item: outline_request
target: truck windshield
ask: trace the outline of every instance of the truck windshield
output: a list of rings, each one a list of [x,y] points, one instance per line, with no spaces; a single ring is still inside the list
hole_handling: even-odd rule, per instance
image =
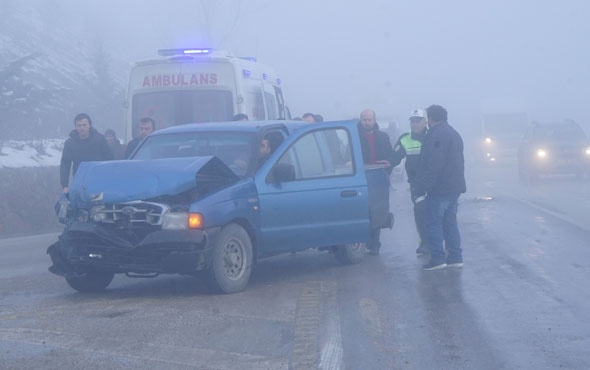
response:
[[[133,98],[132,116],[133,122],[138,122],[143,117],[150,117],[154,119],[158,129],[180,124],[199,122],[208,122],[231,121],[234,113],[233,109],[232,92],[224,90],[217,90],[197,91],[194,90],[190,91],[165,91],[134,94]]]
[[[209,156],[216,156],[220,159],[241,178],[246,175],[251,166],[256,140],[256,135],[251,133],[241,132],[184,132],[170,134],[149,136],[131,159],[148,160],[152,159]]]

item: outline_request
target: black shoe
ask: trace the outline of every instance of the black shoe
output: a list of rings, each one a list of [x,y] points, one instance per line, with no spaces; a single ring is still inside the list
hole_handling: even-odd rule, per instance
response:
[[[443,269],[447,267],[447,266],[446,262],[432,262],[432,261],[427,264],[423,265],[423,269],[426,271],[429,271]]]

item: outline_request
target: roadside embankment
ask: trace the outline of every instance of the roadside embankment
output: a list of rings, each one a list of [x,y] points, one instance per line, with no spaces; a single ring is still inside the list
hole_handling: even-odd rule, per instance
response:
[[[0,167],[0,238],[12,236],[37,234],[58,231],[63,227],[58,223],[54,210],[54,206],[59,197],[61,191],[59,179],[59,167],[53,166],[46,167],[32,167],[12,168]]]

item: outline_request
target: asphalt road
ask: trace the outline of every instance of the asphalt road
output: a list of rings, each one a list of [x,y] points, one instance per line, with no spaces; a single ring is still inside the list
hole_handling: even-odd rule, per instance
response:
[[[44,250],[58,235],[44,235],[0,240],[0,369],[428,369],[590,369],[590,323],[588,274],[590,270],[590,234],[588,182],[566,178],[552,178],[531,187],[518,184],[509,172],[481,168],[468,171],[469,192],[460,199],[459,217],[463,240],[465,267],[425,272],[420,265],[425,262],[414,254],[417,242],[406,184],[394,184],[391,201],[396,217],[395,229],[382,232],[383,249],[381,256],[368,256],[361,264],[341,267],[329,253],[312,251],[286,255],[261,261],[245,292],[232,295],[211,295],[198,279],[180,276],[161,276],[154,279],[131,279],[118,275],[105,293],[83,294],[73,291],[63,279],[48,273],[49,259]]]

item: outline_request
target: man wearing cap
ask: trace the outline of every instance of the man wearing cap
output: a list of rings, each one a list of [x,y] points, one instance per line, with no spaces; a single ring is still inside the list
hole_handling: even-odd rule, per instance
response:
[[[400,136],[393,149],[394,153],[392,165],[394,167],[400,164],[405,157],[405,168],[408,180],[410,185],[411,199],[415,199],[415,183],[421,149],[423,143],[427,134],[427,121],[425,109],[414,109],[411,113],[409,118],[410,126],[410,132],[405,133]],[[425,215],[426,217],[424,202],[419,202],[414,205],[414,217],[420,241],[419,247],[415,250],[417,254],[424,254],[428,252],[426,239],[427,235],[425,227]]]

